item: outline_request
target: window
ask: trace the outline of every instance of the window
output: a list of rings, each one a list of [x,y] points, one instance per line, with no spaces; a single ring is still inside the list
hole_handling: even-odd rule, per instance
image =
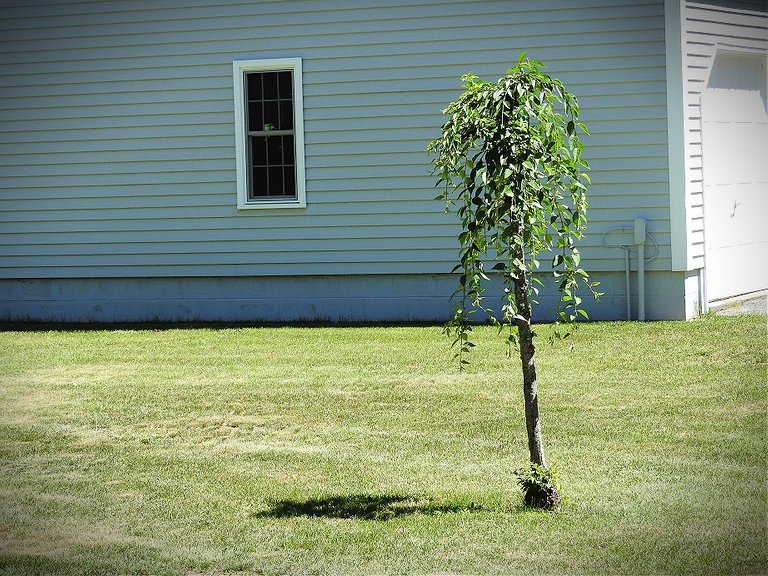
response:
[[[238,205],[238,209],[306,207],[305,193],[301,58],[235,61],[233,65],[234,80]]]

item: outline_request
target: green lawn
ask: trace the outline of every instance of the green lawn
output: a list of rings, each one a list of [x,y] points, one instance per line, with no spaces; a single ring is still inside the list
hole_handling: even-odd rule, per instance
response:
[[[575,351],[541,340],[538,353],[544,432],[550,459],[560,463],[567,501],[559,514],[525,510],[512,472],[527,459],[519,370],[491,329],[481,329],[470,372],[459,374],[439,328],[267,328],[28,332],[0,332],[0,574],[764,574],[768,571],[767,318],[757,317],[709,317],[690,323],[599,323],[583,325],[574,338]]]

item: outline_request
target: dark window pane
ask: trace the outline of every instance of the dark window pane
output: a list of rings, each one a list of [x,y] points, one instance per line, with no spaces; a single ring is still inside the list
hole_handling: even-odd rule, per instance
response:
[[[285,130],[293,130],[293,110],[292,101],[288,100],[281,100],[279,104],[280,108],[280,129]]]
[[[246,96],[248,100],[262,100],[262,79],[261,81],[262,73],[246,73],[247,83],[247,92]]]
[[[278,73],[279,93],[279,99],[291,99],[293,94],[292,71],[284,71]]]
[[[264,101],[264,125],[270,125],[269,129],[279,129],[279,124],[278,101]],[[264,130],[267,129],[263,127],[258,130]]]
[[[263,130],[263,124],[264,124],[262,112],[262,103],[260,102],[250,102],[248,105],[248,125],[247,130],[252,131],[259,131]]]
[[[253,137],[251,140],[251,161],[252,165],[261,166],[267,165],[267,139],[264,137]]]
[[[294,164],[294,137],[291,135],[287,135],[283,137],[283,164]]]
[[[283,195],[283,168],[280,166],[276,167],[272,167],[268,168],[269,182],[269,190],[268,195],[273,196],[279,196]]]
[[[286,195],[295,196],[296,194],[296,189],[295,166],[289,165],[284,167],[284,187]]]
[[[267,138],[268,160],[268,164],[271,166],[279,165],[283,163],[282,151],[283,147],[282,143],[283,139],[279,136],[272,136]]]
[[[250,198],[267,195],[268,191],[267,181],[268,173],[268,169],[265,167],[254,167],[252,170],[252,178],[250,194]]]
[[[263,79],[263,98],[266,100],[278,98],[278,73],[273,72],[262,73]]]

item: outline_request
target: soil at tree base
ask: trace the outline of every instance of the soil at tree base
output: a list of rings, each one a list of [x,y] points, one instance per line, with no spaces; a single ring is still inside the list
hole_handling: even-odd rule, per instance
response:
[[[527,507],[537,508],[552,511],[559,511],[561,503],[561,496],[558,490],[552,486],[542,487],[544,486],[532,486],[526,493],[524,497],[524,502]]]

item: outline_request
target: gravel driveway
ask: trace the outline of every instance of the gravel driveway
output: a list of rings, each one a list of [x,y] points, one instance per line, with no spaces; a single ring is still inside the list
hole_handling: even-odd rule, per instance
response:
[[[710,309],[721,315],[768,314],[768,290],[760,293],[728,300],[716,303],[710,305]]]

